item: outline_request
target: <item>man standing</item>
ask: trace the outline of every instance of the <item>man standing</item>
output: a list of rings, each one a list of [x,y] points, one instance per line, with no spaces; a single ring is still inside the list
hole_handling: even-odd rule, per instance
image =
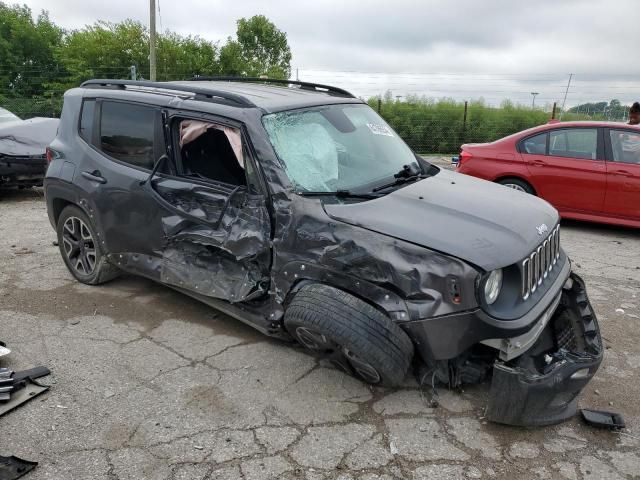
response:
[[[636,125],[640,124],[640,104],[639,102],[635,102],[630,108],[629,113],[629,120],[628,124],[631,125]]]
[[[640,164],[640,133],[635,133],[626,132],[618,135],[617,140],[612,135],[612,146],[614,150],[614,160],[629,163]],[[629,114],[629,125],[640,125],[640,102],[636,102],[630,107]]]

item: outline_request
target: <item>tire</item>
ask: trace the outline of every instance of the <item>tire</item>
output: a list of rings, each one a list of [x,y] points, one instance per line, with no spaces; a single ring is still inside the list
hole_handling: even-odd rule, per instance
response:
[[[285,311],[284,322],[288,332],[303,346],[318,356],[329,359],[332,363],[353,376],[373,385],[397,386],[402,383],[409,368],[413,355],[413,344],[405,332],[380,311],[356,297],[335,288],[319,284],[313,284],[304,287],[297,293]]]
[[[69,205],[63,209],[57,221],[57,233],[59,249],[65,264],[72,275],[80,282],[91,285],[96,285],[107,282],[117,277],[120,273],[119,269],[107,261],[98,242],[95,228],[86,213],[76,206]]]
[[[505,178],[497,181],[500,184],[509,188],[533,195],[535,195],[535,191],[529,183],[523,180],[516,178]]]

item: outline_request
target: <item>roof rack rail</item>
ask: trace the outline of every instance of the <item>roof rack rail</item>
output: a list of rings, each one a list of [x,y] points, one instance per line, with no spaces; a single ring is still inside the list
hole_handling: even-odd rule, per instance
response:
[[[256,77],[221,76],[196,76],[189,79],[189,81],[222,81],[235,82],[258,83],[269,83],[300,86],[301,89],[317,91],[346,96],[352,98],[356,98],[352,93],[340,88],[327,85],[294,80],[262,78]]]
[[[125,89],[128,87],[135,87],[150,88],[168,91],[189,93],[194,95],[194,99],[198,100],[224,104],[233,106],[250,107],[255,107],[255,104],[243,96],[234,93],[211,89],[188,86],[181,84],[176,84],[169,82],[137,81],[133,80],[105,79],[92,79],[84,82],[79,86],[90,88],[101,88],[99,87]]]

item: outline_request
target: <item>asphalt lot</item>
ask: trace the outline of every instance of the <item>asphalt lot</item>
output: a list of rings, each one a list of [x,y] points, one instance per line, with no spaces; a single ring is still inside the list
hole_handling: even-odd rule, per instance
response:
[[[296,348],[265,338],[250,328],[172,290],[135,277],[124,277],[99,287],[84,286],[71,279],[60,257],[41,193],[33,190],[0,192],[0,336],[14,352],[0,359],[0,365],[16,370],[42,364],[52,369],[50,391],[0,418],[0,455],[15,455],[41,463],[26,479],[267,479],[367,479],[520,478],[613,479],[640,476],[640,231],[577,223],[563,223],[563,245],[573,259],[576,271],[585,278],[607,347],[602,367],[583,395],[580,405],[622,412],[629,427],[622,434],[585,427],[577,418],[559,426],[535,429],[511,428],[487,423],[482,417],[487,388],[481,385],[460,393],[440,390],[441,407],[428,408],[414,379],[408,378],[406,388],[395,390],[369,387],[315,361]]]

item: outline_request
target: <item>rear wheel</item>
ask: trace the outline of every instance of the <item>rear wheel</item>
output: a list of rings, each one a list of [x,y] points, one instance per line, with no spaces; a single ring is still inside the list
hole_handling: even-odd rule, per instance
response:
[[[86,284],[96,285],[111,280],[119,275],[119,270],[107,261],[101,250],[93,224],[85,213],[79,208],[75,206],[67,206],[61,213],[58,219],[57,227],[58,245],[65,264],[73,276],[79,281]]]
[[[368,383],[376,385],[396,386],[401,384],[410,365],[413,354],[413,344],[404,331],[381,312],[365,302],[343,291],[322,284],[314,284],[303,287],[296,295],[286,310],[284,322],[288,331],[299,343],[316,356],[330,360],[334,365],[346,372]]]
[[[500,179],[497,183],[512,189],[526,193],[530,194],[535,195],[535,191],[529,183],[523,180],[515,178],[505,178],[504,179]]]

